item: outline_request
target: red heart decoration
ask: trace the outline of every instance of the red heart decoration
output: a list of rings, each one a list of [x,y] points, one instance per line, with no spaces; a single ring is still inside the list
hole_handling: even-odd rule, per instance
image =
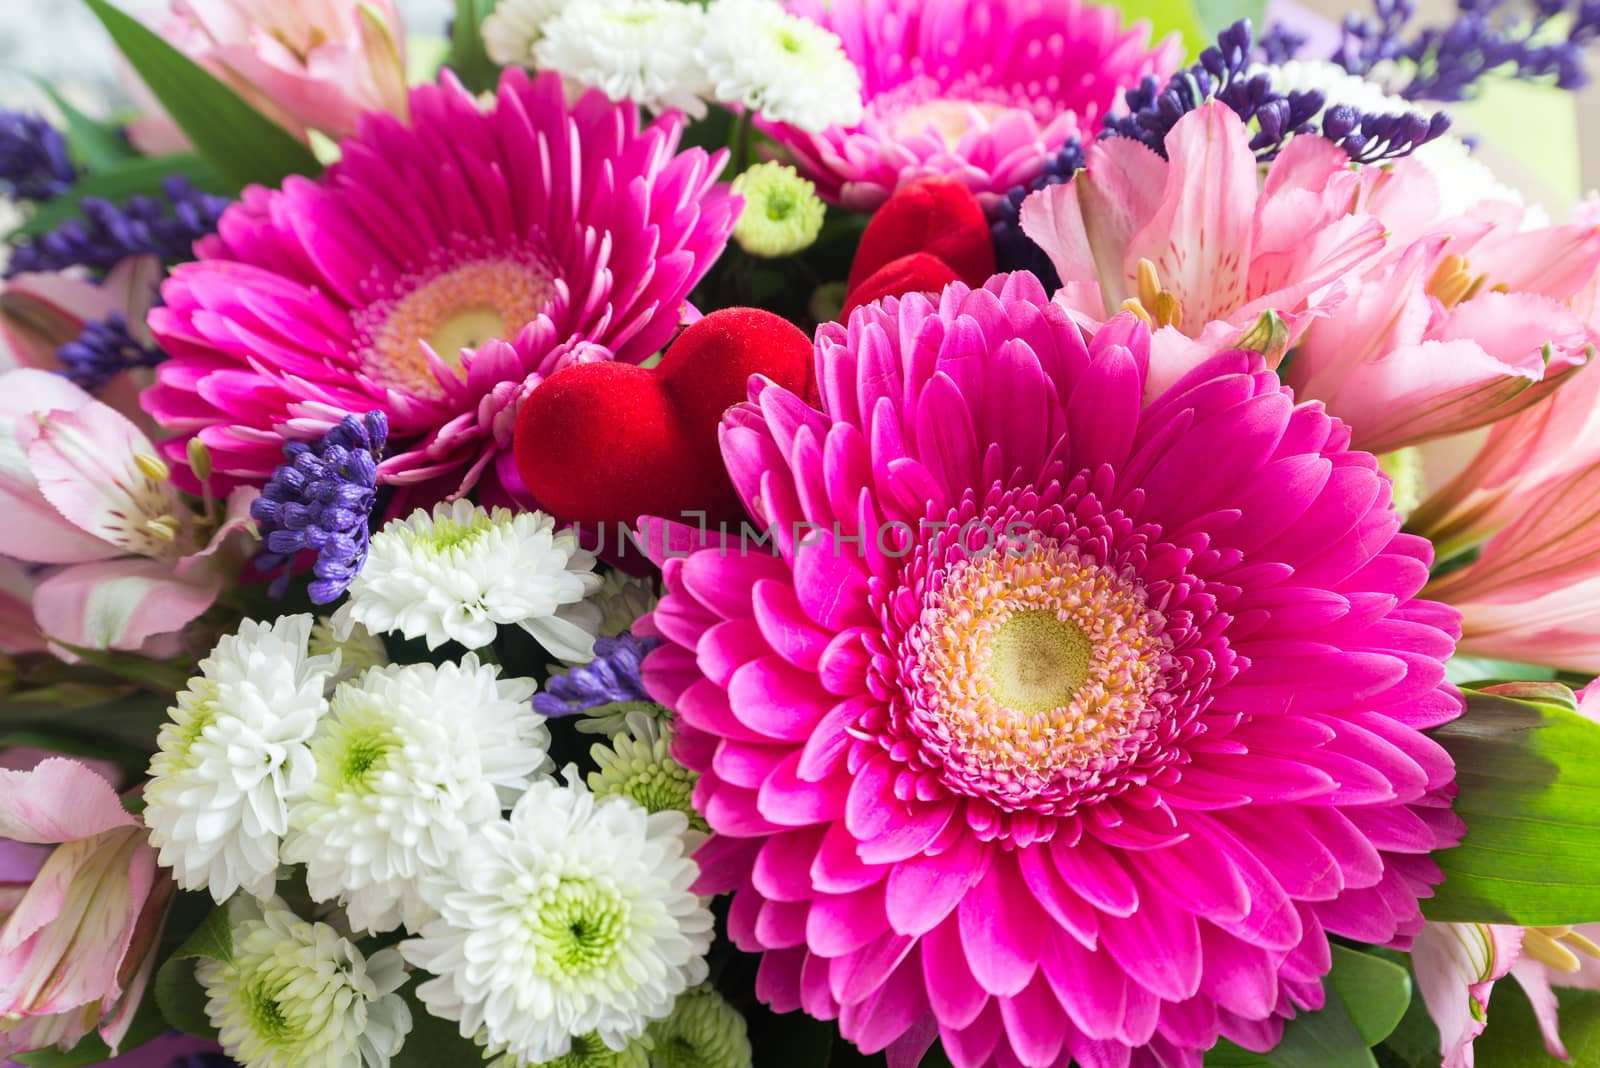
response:
[[[926,252],[917,252],[892,260],[849,291],[840,314],[840,321],[847,323],[852,312],[858,307],[889,296],[899,296],[913,292],[939,292],[949,283],[959,280],[955,271],[940,258]]]
[[[612,362],[580,364],[559,371],[528,394],[519,412],[514,442],[516,466],[538,506],[563,520],[586,525],[631,525],[643,514],[678,519],[692,512],[704,512],[710,521],[742,519],[744,512],[722,462],[717,430],[725,409],[746,399],[748,378],[757,373],[804,397],[809,393],[814,348],[805,335],[787,320],[754,308],[729,308],[712,313],[684,330],[653,369]]]
[[[946,177],[930,177],[914,181],[899,188],[872,217],[863,234],[846,287],[852,293],[883,267],[909,254],[920,252],[935,256],[949,266],[960,280],[975,288],[983,285],[995,271],[995,255],[988,220],[977,198],[958,180]]]

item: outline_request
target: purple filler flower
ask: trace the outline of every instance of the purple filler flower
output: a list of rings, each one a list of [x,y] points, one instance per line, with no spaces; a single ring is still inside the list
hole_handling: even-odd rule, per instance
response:
[[[0,192],[21,200],[46,201],[64,193],[77,178],[77,172],[69,157],[65,140],[59,131],[37,115],[13,111],[0,111]]]
[[[544,692],[534,695],[533,702],[534,710],[548,717],[568,716],[606,705],[625,703],[654,704],[644,688],[641,676],[641,665],[644,655],[658,644],[655,638],[637,638],[629,632],[613,638],[600,638],[595,641],[594,658],[589,664],[571,669],[550,679]]]
[[[126,318],[122,312],[112,312],[105,319],[86,322],[77,338],[57,349],[57,357],[62,366],[61,373],[87,392],[96,393],[123,372],[136,367],[152,367],[165,358],[165,354],[152,345],[142,343],[131,334]]]
[[[119,205],[100,198],[86,197],[80,202],[81,216],[68,219],[49,232],[17,243],[6,269],[7,276],[27,272],[60,271],[77,265],[104,272],[128,256],[153,253],[165,261],[193,259],[192,246],[197,239],[214,232],[228,199],[196,190],[183,175],[170,175],[162,184],[164,198],[135,194]]]
[[[278,467],[251,508],[251,515],[260,524],[264,548],[254,560],[258,571],[284,570],[269,592],[280,598],[287,589],[292,559],[303,550],[314,550],[317,556],[308,593],[313,603],[328,604],[345,591],[364,565],[369,545],[369,517],[375,502],[377,467],[387,436],[387,419],[381,411],[371,411],[362,420],[350,414],[314,444],[288,442],[282,449],[287,462]]]

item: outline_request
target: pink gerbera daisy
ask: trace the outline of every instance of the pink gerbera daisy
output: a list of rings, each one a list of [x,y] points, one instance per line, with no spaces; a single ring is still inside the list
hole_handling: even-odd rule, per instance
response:
[[[790,7],[835,32],[861,74],[865,115],[860,124],[813,133],[777,123],[762,127],[786,148],[822,197],[855,210],[873,210],[903,183],[934,174],[959,178],[976,194],[998,194],[1033,180],[1070,137],[1092,138],[1119,92],[1149,74],[1164,79],[1183,56],[1176,34],[1151,51],[1147,22],[1124,30],[1116,8],[1091,6],[1075,0],[799,0]]]
[[[487,110],[452,78],[412,91],[409,127],[388,115],[370,114],[322,179],[289,178],[281,191],[253,187],[222,217],[219,234],[198,244],[199,261],[178,267],[162,289],[166,307],[151,312],[150,327],[170,356],[143,402],[159,422],[182,435],[168,445],[168,456],[182,465],[187,438],[197,435],[209,446],[216,471],[228,479],[262,483],[280,461],[284,438],[318,438],[348,413],[386,412],[392,446],[379,478],[394,484],[437,482],[437,496],[468,488],[484,473],[515,478],[509,450],[517,405],[528,389],[566,362],[611,359],[637,363],[661,348],[679,324],[686,295],[722,250],[736,216],[737,200],[714,186],[726,154],[676,150],[682,119],[668,115],[640,130],[636,109],[592,91],[568,107],[559,77],[508,71]]]
[[[757,992],[776,1009],[831,1019],[865,1051],[940,1039],[956,1066],[1197,1066],[1220,1034],[1257,1051],[1275,1044],[1286,1017],[1321,1004],[1331,933],[1371,943],[1404,943],[1422,922],[1418,901],[1441,876],[1427,855],[1460,835],[1447,801],[1454,770],[1446,752],[1420,732],[1458,716],[1462,701],[1443,676],[1458,628],[1450,609],[1415,597],[1428,576],[1429,544],[1404,534],[1374,457],[1348,449],[1349,430],[1314,404],[1298,406],[1255,353],[1223,352],[1145,404],[1149,333],[1125,314],[1086,340],[1031,274],[870,305],[817,335],[822,412],[770,384],[724,418],[723,453],[735,484],[778,552],[732,542],[685,547],[685,529],[647,524],[664,557],[665,598],[640,629],[665,641],[644,666],[651,694],[677,710],[679,758],[702,774],[694,800],[716,834],[701,852],[705,892],[733,891],[728,930],[739,946],[763,954]]]

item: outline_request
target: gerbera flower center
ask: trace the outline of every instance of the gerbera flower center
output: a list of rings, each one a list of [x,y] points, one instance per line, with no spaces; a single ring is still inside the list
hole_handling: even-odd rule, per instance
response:
[[[1134,755],[1160,711],[1162,685],[1171,654],[1162,616],[1147,605],[1143,587],[1131,577],[1082,557],[1070,547],[1045,538],[1022,547],[1013,544],[977,557],[958,559],[928,597],[920,623],[907,635],[916,658],[908,673],[916,685],[913,723],[927,750],[942,763],[947,781],[961,793],[990,795],[1012,808],[1115,767]]]
[[[360,354],[362,371],[384,386],[419,395],[438,398],[444,391],[429,363],[424,345],[457,374],[463,370],[463,352],[472,352],[493,339],[509,340],[544,310],[555,290],[554,274],[545,257],[530,249],[514,254],[489,256],[456,262],[404,278],[395,287],[395,295],[377,302],[356,316],[368,342]]]
[[[954,150],[966,135],[974,129],[973,114],[987,125],[1008,111],[1021,110],[1047,122],[1059,107],[1044,97],[1044,82],[1032,86],[1040,92],[1029,92],[1025,86],[1010,87],[987,84],[981,78],[969,77],[951,85],[942,85],[934,78],[923,75],[875,98],[871,108],[886,120],[891,136],[897,139],[914,137],[932,130],[940,136],[947,149]]]

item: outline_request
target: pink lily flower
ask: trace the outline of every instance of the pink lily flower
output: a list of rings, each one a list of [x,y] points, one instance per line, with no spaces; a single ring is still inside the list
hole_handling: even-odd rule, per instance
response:
[[[61,367],[56,355],[58,348],[78,337],[86,323],[121,312],[135,340],[148,345],[153,340],[144,320],[155,299],[163,270],[155,256],[136,256],[123,260],[98,283],[82,275],[67,273],[24,273],[0,282],[0,371],[21,367],[55,371]],[[148,428],[155,427],[137,403],[139,391],[153,380],[153,373],[141,370],[123,373],[101,390],[99,399]]]
[[[0,373],[0,508],[8,518],[0,527],[0,554],[34,565],[58,565],[38,571],[32,593],[34,623],[45,638],[81,648],[136,650],[152,639],[177,632],[207,609],[242,559],[252,489],[236,490],[228,500],[224,519],[214,527],[209,516],[194,513],[180,498],[148,437],[133,422],[58,375],[32,368]]]
[[[164,35],[188,55],[237,91],[249,102],[303,141],[313,129],[337,141],[354,132],[360,114],[381,110],[404,120],[408,112],[405,72],[405,33],[394,0],[173,0],[161,28]],[[146,141],[160,136],[161,128],[155,116],[147,116],[139,132]]]
[[[8,1021],[0,1031],[0,1056],[47,1048],[70,1049],[95,1028],[114,1052],[127,1032],[153,969],[156,945],[173,892],[171,877],[158,867],[144,827],[125,810],[110,784],[81,763],[52,756],[28,771],[0,770],[0,836],[18,843],[54,846],[29,883],[6,883],[0,901],[0,1012]]]
[[[1351,425],[1356,447],[1380,453],[1491,423],[1540,401],[1586,363],[1598,334],[1571,303],[1600,270],[1600,230],[1589,224],[1516,233],[1515,206],[1487,203],[1466,218],[1441,221],[1437,185],[1425,168],[1406,159],[1387,167],[1351,168],[1346,152],[1320,137],[1296,137],[1261,174],[1242,122],[1224,104],[1209,104],[1182,118],[1167,137],[1168,161],[1127,138],[1097,142],[1077,179],[1033,194],[1022,206],[1022,228],[1047,252],[1065,284],[1056,299],[1083,318],[1098,322],[1123,307],[1139,310],[1154,323],[1151,388],[1173,380],[1203,358],[1227,346],[1262,350],[1274,367],[1293,349],[1284,375],[1300,397],[1316,399]]]

